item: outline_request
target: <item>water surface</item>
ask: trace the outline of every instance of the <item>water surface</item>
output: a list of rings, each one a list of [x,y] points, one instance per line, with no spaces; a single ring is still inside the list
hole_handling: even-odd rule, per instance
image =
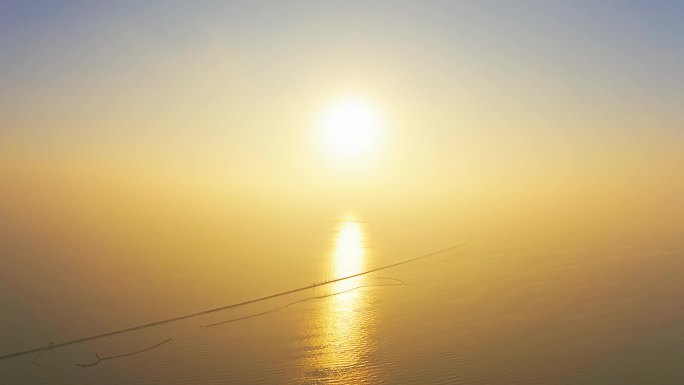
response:
[[[5,228],[7,269],[1,270],[2,355],[210,309],[300,288],[305,290],[221,311],[58,348],[35,354],[0,360],[0,378],[8,384],[171,384],[262,383],[511,384],[677,384],[684,379],[680,358],[684,358],[681,257],[684,246],[675,236],[610,237],[606,235],[541,237],[536,229],[481,227],[422,225],[333,217],[328,220],[296,221],[262,221],[258,225],[230,228],[227,242],[215,228],[202,236],[202,247],[194,236],[162,237],[155,242],[120,244],[72,244],[61,249],[17,237],[23,233]],[[324,283],[454,246],[458,247],[405,264],[328,284]],[[171,338],[170,342],[137,354],[106,360],[87,368],[76,365],[96,362],[98,357],[112,357],[143,350]]]

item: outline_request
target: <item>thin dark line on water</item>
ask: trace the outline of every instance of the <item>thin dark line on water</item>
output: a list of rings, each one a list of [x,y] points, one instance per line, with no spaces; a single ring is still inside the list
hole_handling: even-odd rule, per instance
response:
[[[99,334],[81,338],[55,344],[8,354],[0,356],[0,360],[39,352],[49,347],[52,349],[66,346],[134,331],[201,316],[208,314],[260,302],[271,299],[314,288],[342,281],[399,266],[413,262],[446,252],[467,243],[471,240],[469,238],[463,242],[432,252],[398,262],[371,269],[355,274],[322,282],[277,293],[254,299],[193,313],[157,321]]]
[[[398,279],[379,277],[374,277],[377,279],[384,279],[396,281],[398,283],[377,284],[360,285],[346,290],[322,295],[309,297],[301,300],[295,301],[279,307],[269,310],[241,317],[231,319],[211,324],[205,325],[203,327],[212,327],[220,325],[257,317],[260,316],[276,312],[287,308],[294,305],[312,300],[328,298],[364,288],[394,286],[404,286],[407,284]]]
[[[129,353],[112,356],[100,357],[97,352],[95,355],[97,359],[94,363],[83,364],[75,363],[75,365],[83,368],[87,368],[99,365],[100,362],[113,359],[121,358],[134,355],[148,351],[156,348],[167,343],[174,338],[169,338],[155,345],[136,351]]]
[[[42,366],[38,361],[43,354],[53,349],[54,343],[52,342],[50,342],[47,347],[46,347],[40,351],[38,353],[34,358],[32,361],[32,365],[33,364],[36,366]]]

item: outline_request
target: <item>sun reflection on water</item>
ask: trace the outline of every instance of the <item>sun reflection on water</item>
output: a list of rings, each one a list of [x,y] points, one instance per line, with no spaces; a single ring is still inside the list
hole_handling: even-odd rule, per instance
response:
[[[336,242],[335,249],[333,255],[334,271],[333,269],[334,278],[340,278],[361,272],[364,264],[364,248],[362,231],[359,223],[355,222],[342,222]],[[338,282],[338,284],[343,285],[345,289],[352,287],[349,283],[357,278],[347,280]]]
[[[328,298],[320,311],[315,312],[309,332],[308,352],[305,367],[307,382],[321,380],[328,382],[349,384],[364,383],[369,380],[368,367],[366,357],[372,345],[368,334],[371,321],[368,313],[367,302],[369,291],[363,287],[367,285],[365,275],[336,282],[326,289],[328,293],[342,293]],[[362,227],[358,222],[347,221],[340,224],[331,255],[331,270],[334,279],[354,275],[367,269],[367,258]]]

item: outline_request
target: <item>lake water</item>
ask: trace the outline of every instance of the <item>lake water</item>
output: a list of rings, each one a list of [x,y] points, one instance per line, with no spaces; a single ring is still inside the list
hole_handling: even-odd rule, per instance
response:
[[[618,232],[517,226],[513,224],[481,225],[443,221],[385,221],[341,214],[327,218],[235,219],[188,222],[169,220],[162,226],[137,222],[135,229],[110,228],[107,237],[100,227],[33,229],[5,220],[1,232],[3,249],[0,273],[0,355],[56,344],[300,289],[288,294],[219,311],[25,355],[0,360],[0,384],[441,384],[684,384],[684,263],[684,241],[674,233]],[[444,249],[439,253],[371,273],[329,283],[325,282],[405,261]]]

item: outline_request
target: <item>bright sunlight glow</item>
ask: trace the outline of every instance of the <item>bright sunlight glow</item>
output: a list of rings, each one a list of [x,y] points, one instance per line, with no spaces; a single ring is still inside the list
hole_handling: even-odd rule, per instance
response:
[[[376,147],[381,127],[381,120],[377,109],[371,104],[365,101],[357,99],[346,99],[330,105],[324,113],[321,124],[322,138],[327,151],[332,155],[347,159],[355,158],[368,153]]]

